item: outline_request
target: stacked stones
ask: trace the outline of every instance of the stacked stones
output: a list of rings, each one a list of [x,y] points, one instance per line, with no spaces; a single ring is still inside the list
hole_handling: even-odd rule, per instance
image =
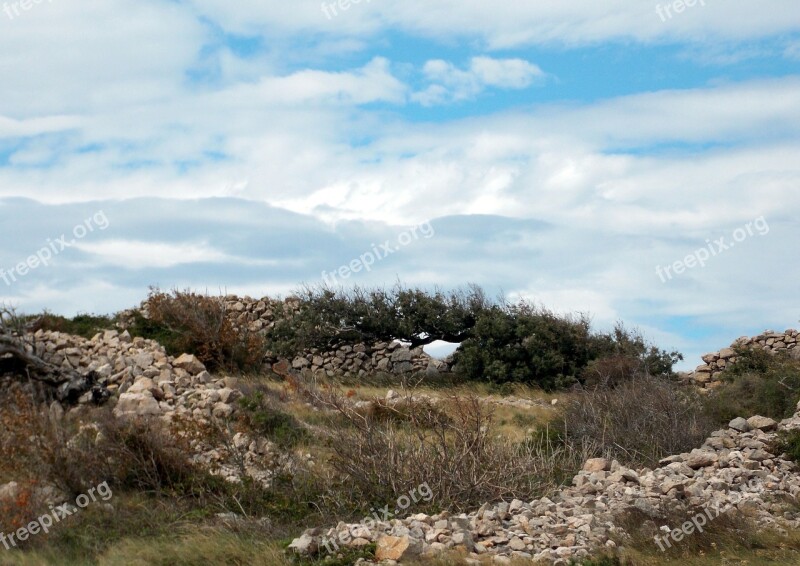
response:
[[[760,348],[770,353],[787,352],[796,358],[800,358],[800,348],[798,344],[800,331],[789,329],[782,333],[778,333],[770,330],[766,331],[760,335],[752,338],[744,337],[739,338],[728,348],[702,356],[704,364],[697,367],[689,377],[697,384],[702,387],[711,389],[720,385],[719,376],[726,368],[737,360],[735,349],[743,347]]]
[[[424,352],[422,347],[410,348],[398,342],[387,343],[383,342],[370,346],[362,344],[351,346],[343,346],[332,352],[321,352],[315,349],[309,351],[306,355],[296,357],[291,364],[292,369],[318,377],[348,376],[359,377],[379,372],[399,375],[423,371],[432,376],[450,371],[450,365],[445,361],[433,359]],[[286,367],[279,363],[272,367],[279,375]]]
[[[328,530],[309,529],[289,546],[299,554],[335,553],[338,547],[356,548],[372,543],[377,543],[377,561],[401,561],[458,549],[468,555],[467,563],[478,565],[486,556],[501,565],[518,558],[553,564],[566,564],[604,548],[609,549],[625,543],[629,535],[620,525],[619,518],[633,512],[644,518],[641,522],[655,534],[681,525],[664,525],[664,516],[674,516],[675,507],[689,505],[713,509],[710,521],[719,514],[735,511],[754,520],[758,528],[772,528],[784,532],[800,527],[800,514],[781,503],[800,494],[800,478],[795,464],[769,451],[778,429],[800,429],[800,412],[779,424],[765,417],[739,418],[731,422],[728,428],[713,433],[700,449],[661,460],[658,468],[633,470],[602,458],[587,461],[583,470],[573,480],[573,486],[564,489],[551,498],[545,497],[529,502],[519,500],[484,506],[472,513],[452,516],[445,512],[437,515],[416,514],[406,518],[338,525]]]
[[[237,379],[230,377],[219,378],[212,376],[195,356],[186,354],[176,357],[169,356],[158,342],[139,338],[132,338],[128,332],[108,331],[96,335],[90,340],[67,334],[39,330],[32,337],[35,351],[44,359],[59,366],[85,372],[93,371],[97,374],[99,383],[111,393],[115,417],[122,419],[159,419],[165,422],[190,421],[202,425],[235,417],[242,394],[238,387]],[[241,481],[241,462],[247,475],[267,485],[274,472],[274,463],[287,464],[288,460],[275,445],[264,439],[253,439],[238,432],[226,446],[212,446],[201,440],[195,442],[193,460],[230,481]],[[90,391],[79,400],[80,405],[92,403]]]
[[[33,336],[36,352],[45,360],[59,366],[85,372],[93,371],[99,376],[99,383],[118,399],[115,411],[118,416],[164,416],[168,420],[172,414],[183,415],[187,413],[196,418],[229,417],[235,412],[235,402],[240,394],[235,388],[236,380],[232,378],[214,379],[201,362],[191,355],[183,355],[176,358],[168,355],[162,346],[155,341],[131,337],[129,333],[112,330],[97,334],[90,340],[67,334],[39,330]],[[91,402],[91,394],[87,394],[78,401],[82,404]]]
[[[450,362],[432,358],[423,351],[422,347],[411,348],[398,342],[383,342],[372,345],[362,344],[340,347],[336,350],[327,352],[312,349],[290,360],[271,358],[264,361],[279,375],[284,376],[293,371],[316,377],[362,377],[369,374],[384,373],[399,375],[422,372],[434,375],[451,372]],[[289,298],[281,302],[267,297],[259,299],[229,295],[221,299],[233,325],[254,332],[267,334],[274,326],[278,316],[285,312],[296,312],[300,307],[299,299]],[[140,307],[141,312],[147,317],[147,302]]]
[[[274,371],[280,375],[288,373],[290,369],[317,377],[331,377],[335,376],[360,377],[378,372],[395,374],[399,375],[424,371],[434,374],[451,371],[447,362],[436,360],[425,354],[421,347],[410,348],[397,342],[387,343],[383,342],[372,345],[359,344],[352,346],[343,346],[333,351],[325,352],[314,348],[292,360],[271,360]],[[239,327],[245,327],[252,332],[268,332],[274,325],[278,314],[284,311],[295,312],[300,309],[300,301],[295,298],[288,298],[282,304],[268,297],[257,299],[229,295],[223,298],[226,309],[231,315],[232,322]]]

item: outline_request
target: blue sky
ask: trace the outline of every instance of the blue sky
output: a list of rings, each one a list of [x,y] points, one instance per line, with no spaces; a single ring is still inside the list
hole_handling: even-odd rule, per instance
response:
[[[662,346],[684,351],[692,368],[702,352],[719,348],[741,335],[798,326],[796,244],[800,231],[800,11],[792,1],[698,0],[678,14],[674,3],[631,0],[490,3],[467,0],[365,0],[333,15],[328,1],[111,0],[93,7],[57,0],[23,7],[0,0],[0,236],[0,299],[28,311],[108,312],[136,305],[153,285],[254,295],[289,294],[302,283],[313,283],[387,242],[397,250],[343,280],[348,284],[483,285],[492,293],[529,298],[561,312],[589,312],[598,328],[610,328],[617,319],[638,327]],[[711,243],[721,238],[734,245],[718,253]]]

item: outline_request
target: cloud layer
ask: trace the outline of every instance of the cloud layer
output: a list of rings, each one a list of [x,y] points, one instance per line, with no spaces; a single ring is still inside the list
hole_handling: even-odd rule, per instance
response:
[[[10,17],[0,12],[0,230],[3,234],[0,268],[9,270],[101,209],[109,216],[109,229],[92,233],[10,286],[0,280],[0,297],[30,310],[46,308],[61,312],[116,310],[140,301],[151,284],[259,294],[289,292],[301,282],[312,282],[415,224],[432,221],[437,236],[411,244],[349,283],[455,285],[473,282],[513,296],[525,296],[564,311],[589,310],[602,327],[622,318],[694,356],[743,334],[797,323],[791,243],[798,237],[800,121],[800,13],[790,1],[773,0],[768,9],[737,0],[701,3],[663,19],[654,5],[625,1],[494,5],[470,1],[360,2],[327,17],[319,2],[242,1],[234,7],[206,0],[184,2],[111,0],[98,7],[47,1]],[[655,272],[763,215],[771,230],[665,283]]]

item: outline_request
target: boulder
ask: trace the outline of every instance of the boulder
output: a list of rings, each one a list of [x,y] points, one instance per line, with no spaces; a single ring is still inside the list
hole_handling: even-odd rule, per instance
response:
[[[423,548],[423,543],[419,540],[413,539],[407,535],[395,537],[396,536],[382,535],[377,542],[377,547],[375,556],[377,561],[392,560],[398,562],[419,556],[422,552]]]
[[[582,469],[587,472],[611,471],[611,464],[608,459],[602,458],[593,458],[586,461]]]
[[[174,367],[182,369],[192,375],[196,375],[206,370],[204,364],[197,359],[194,355],[188,354],[183,354],[172,362]]]
[[[717,453],[701,450],[694,449],[685,459],[685,464],[690,468],[694,470],[706,467],[711,466],[718,461]]]
[[[751,430],[751,428],[747,420],[741,417],[739,417],[732,420],[729,424],[729,428],[733,429],[740,432],[747,432]]]
[[[136,393],[126,392],[121,395],[113,412],[118,418],[123,417],[138,417],[157,416],[161,414],[161,410],[158,402],[149,391]]]
[[[770,418],[761,416],[754,416],[747,419],[748,425],[753,429],[761,430],[765,432],[774,430],[778,427],[776,421]]]

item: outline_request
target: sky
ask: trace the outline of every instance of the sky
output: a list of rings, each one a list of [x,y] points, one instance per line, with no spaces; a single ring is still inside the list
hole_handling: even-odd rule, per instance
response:
[[[69,0],[0,1],[0,301],[26,312],[108,313],[138,305],[152,286],[255,296],[288,296],[302,284],[386,286],[396,283],[444,290],[474,282],[494,295],[527,299],[559,312],[588,314],[599,331],[623,321],[660,345],[686,354],[682,369],[695,367],[702,353],[717,350],[740,336],[799,326],[797,243],[800,232],[800,14],[796,0],[690,0],[658,3],[647,0],[571,0],[492,3],[473,0],[331,1],[110,0],[80,3]]]

